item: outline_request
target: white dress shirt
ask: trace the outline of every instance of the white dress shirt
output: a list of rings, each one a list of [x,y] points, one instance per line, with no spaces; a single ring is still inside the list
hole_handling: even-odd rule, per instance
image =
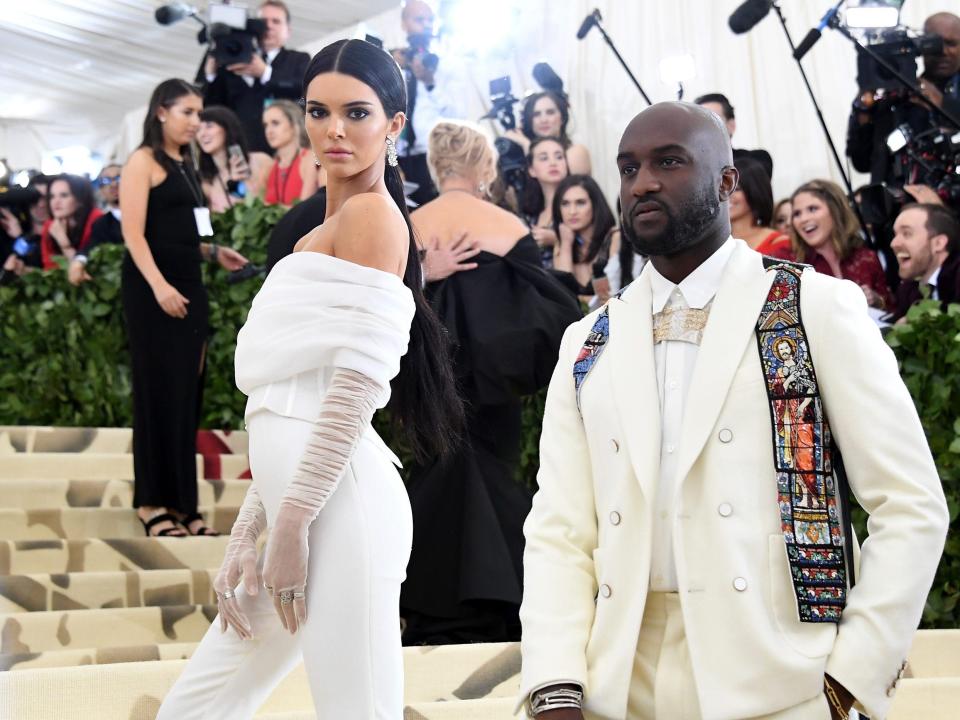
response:
[[[259,79],[262,85],[266,85],[270,80],[272,76],[272,63],[282,48],[276,48],[266,52],[266,57],[265,59],[266,67],[262,75]],[[256,80],[253,76],[245,75],[240,76],[248,86],[252,88]],[[216,74],[206,75],[206,79],[208,83],[212,83],[216,78]]]
[[[692,343],[674,340],[666,340],[654,345],[654,356],[658,382],[661,424],[660,471],[655,504],[650,585],[651,592],[678,592],[678,587],[672,535],[675,513],[677,459],[687,393],[697,359],[699,347]],[[734,248],[734,239],[729,238],[722,246],[678,285],[665,278],[651,265],[652,312],[656,314],[668,307],[703,309],[712,301],[720,285],[724,269]]]
[[[929,298],[935,300],[939,300],[938,283],[939,276],[942,266],[938,266],[926,281],[926,285],[929,286],[931,292]]]
[[[430,132],[439,120],[462,117],[455,102],[456,89],[449,74],[438,71],[435,76],[436,80],[430,89],[423,81],[418,80],[412,121],[415,138],[414,143],[407,154],[405,137],[401,136],[397,143],[397,148],[400,155],[411,155],[426,154]]]

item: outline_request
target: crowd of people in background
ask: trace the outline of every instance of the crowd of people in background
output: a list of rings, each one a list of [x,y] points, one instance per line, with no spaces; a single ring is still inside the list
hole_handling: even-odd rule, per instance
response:
[[[457,108],[428,53],[416,48],[393,52],[407,73],[409,123],[394,148],[412,191],[408,196],[419,237],[427,292],[458,349],[453,364],[473,408],[467,420],[468,449],[444,465],[416,467],[411,487],[416,535],[409,582],[402,597],[413,639],[424,642],[516,639],[522,526],[530,496],[511,482],[518,460],[519,396],[544,387],[564,325],[617,293],[641,272],[644,261],[623,238],[619,213],[608,204],[595,177],[614,170],[612,158],[595,158],[568,134],[574,111],[566,94],[547,89],[527,96],[519,109],[519,128],[504,133],[527,160],[521,189],[498,177],[497,156],[488,134],[455,118]],[[205,59],[195,86],[176,79],[157,87],[144,125],[144,142],[123,167],[109,163],[94,181],[73,175],[32,177],[36,198],[21,215],[0,207],[0,224],[8,240],[0,244],[6,277],[55,268],[65,258],[71,284],[92,281],[85,262],[97,245],[125,243],[123,299],[133,363],[137,500],[147,535],[213,534],[196,511],[194,445],[208,328],[200,264],[207,261],[235,271],[247,262],[240,254],[212,243],[209,211],[220,213],[251,196],[293,208],[277,227],[270,245],[271,266],[324,218],[326,177],[304,131],[304,110],[297,102],[308,56],[285,49],[291,20],[284,2],[268,0],[259,6],[268,28],[260,53],[243,65],[219,67],[213,57]],[[764,255],[811,265],[816,271],[857,283],[879,325],[902,321],[910,306],[926,296],[944,303],[960,301],[960,227],[955,208],[930,188],[907,186],[908,199],[892,219],[888,253],[880,253],[842,187],[826,179],[811,179],[777,201],[772,186],[774,159],[766,150],[735,150],[733,155],[740,182],[729,203],[733,235]],[[946,40],[943,56],[929,60],[924,92],[945,106],[960,102],[960,18],[943,12],[927,23]],[[504,572],[487,583],[470,567],[471,551],[447,558],[435,550],[452,533],[496,545]],[[857,105],[850,149],[858,166],[867,167],[875,130]],[[426,3],[410,0],[403,11],[404,30],[412,37],[432,33],[432,13]],[[735,109],[725,94],[709,92],[695,101],[715,112],[733,138],[736,128]],[[536,348],[503,348],[504,339],[528,332],[548,338]]]

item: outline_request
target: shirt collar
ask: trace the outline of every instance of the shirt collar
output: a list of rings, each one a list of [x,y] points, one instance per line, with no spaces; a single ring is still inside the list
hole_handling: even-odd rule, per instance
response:
[[[720,285],[724,269],[735,247],[736,246],[731,236],[714,253],[677,285],[660,274],[650,262],[652,298],[652,313],[661,313],[675,287],[679,289],[690,308],[703,309],[715,295]]]
[[[937,266],[937,267],[926,281],[926,284],[936,288],[937,286],[939,275],[941,271],[942,265]]]
[[[276,57],[278,55],[282,48],[276,48],[266,52],[266,61],[268,64],[272,64]]]

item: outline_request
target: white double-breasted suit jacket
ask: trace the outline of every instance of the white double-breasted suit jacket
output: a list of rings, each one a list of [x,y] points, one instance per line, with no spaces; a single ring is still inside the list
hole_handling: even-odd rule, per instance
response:
[[[705,720],[749,718],[797,705],[822,692],[825,672],[849,689],[873,720],[885,717],[943,548],[948,520],[943,492],[915,407],[899,375],[895,357],[868,316],[863,292],[855,284],[805,270],[801,278],[801,311],[825,408],[857,501],[869,513],[868,536],[859,552],[859,569],[840,623],[800,623],[780,519],[769,403],[754,330],[775,274],[764,269],[762,256],[736,240],[704,331],[683,414],[672,533],[680,602],[701,711]],[[587,716],[612,720],[625,717],[632,668],[649,585],[652,521],[660,463],[659,399],[653,351],[650,267],[620,297],[609,300],[609,340],[581,387],[578,407],[572,368],[597,315],[593,313],[567,329],[548,393],[540,449],[539,489],[525,527],[521,700],[543,685],[570,681],[584,687]]]

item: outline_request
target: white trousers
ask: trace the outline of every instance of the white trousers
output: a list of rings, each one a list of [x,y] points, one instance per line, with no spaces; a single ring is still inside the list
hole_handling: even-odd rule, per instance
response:
[[[304,663],[318,720],[401,720],[403,713],[403,670],[399,618],[399,594],[412,544],[412,520],[408,498],[400,477],[385,452],[369,439],[362,439],[336,491],[310,527],[307,596],[307,621],[294,636],[283,629],[270,598],[262,587],[253,598],[237,587],[237,598],[253,629],[253,639],[242,641],[231,628],[222,634],[216,618],[159,711],[158,720],[238,720],[252,717],[273,689],[300,661]],[[297,467],[312,429],[311,423],[261,410],[248,419],[250,468],[270,524],[275,520],[283,494]]]
[[[701,713],[685,632],[679,597],[676,593],[652,593],[648,594],[634,661],[627,715],[627,720],[701,720]],[[831,720],[831,714],[825,694],[821,693],[805,702],[775,713],[743,720]]]

